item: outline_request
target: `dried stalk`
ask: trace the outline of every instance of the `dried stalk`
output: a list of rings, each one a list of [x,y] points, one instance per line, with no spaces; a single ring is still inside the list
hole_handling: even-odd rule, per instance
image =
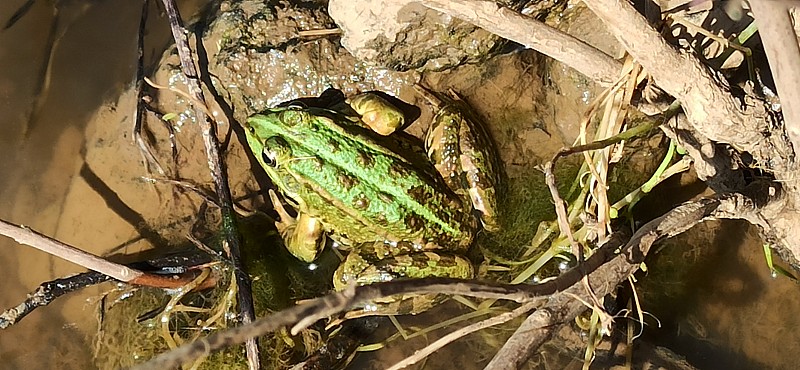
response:
[[[236,226],[236,217],[232,202],[229,186],[225,172],[225,164],[219,153],[219,144],[216,134],[216,127],[210,123],[208,118],[204,113],[204,107],[194,104],[195,114],[200,125],[209,168],[218,198],[223,223],[221,231],[225,238],[223,249],[229,252],[229,257],[235,271],[236,281],[238,288],[238,299],[239,315],[243,324],[247,324],[253,321],[255,317],[250,280],[242,265],[238,230]],[[187,35],[174,0],[163,0],[178,53],[182,70],[186,78],[189,91],[195,101],[205,102],[192,51],[189,45]],[[260,360],[257,342],[251,338],[245,344],[247,355],[248,365],[251,370],[258,370],[260,366]]]

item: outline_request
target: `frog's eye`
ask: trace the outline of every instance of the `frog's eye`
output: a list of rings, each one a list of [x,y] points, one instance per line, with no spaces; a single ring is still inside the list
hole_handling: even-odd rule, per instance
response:
[[[269,166],[274,167],[276,166],[276,162],[275,153],[266,148],[262,151],[262,159],[265,164]]]
[[[291,149],[286,141],[279,137],[269,137],[264,143],[264,148],[261,153],[263,162],[269,166],[274,167],[285,161],[291,154]]]

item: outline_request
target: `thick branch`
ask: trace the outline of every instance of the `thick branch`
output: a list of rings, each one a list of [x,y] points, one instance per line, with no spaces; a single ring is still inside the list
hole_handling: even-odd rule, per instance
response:
[[[747,187],[744,193],[728,193],[713,197],[685,203],[640,228],[616,257],[589,275],[588,279],[594,292],[599,296],[604,296],[612,292],[618,284],[632,274],[647,255],[652,245],[659,240],[677,235],[704,221],[714,219],[744,219],[760,227],[767,228],[766,234],[770,234],[769,227],[761,217],[760,212],[765,207],[780,201],[782,194],[778,186],[770,183],[758,182]],[[559,325],[573,318],[587,308],[575,296],[589,302],[589,294],[583,286],[577,284],[564,291],[555,294],[548,299],[547,304],[528,317],[490,362],[485,369],[492,370],[520,368],[532,352],[549,338]]]
[[[779,177],[788,178],[793,167],[792,150],[782,135],[772,135],[773,129],[769,127],[765,116],[757,117],[745,116],[727,89],[714,78],[707,68],[691,55],[683,55],[665,42],[659,33],[650,26],[645,19],[626,0],[584,0],[588,7],[600,17],[625,48],[645,69],[659,86],[680,101],[689,121],[696,130],[713,141],[729,144],[741,151],[751,153],[758,163],[775,171]]]
[[[781,103],[784,120],[787,132],[796,150],[800,149],[800,41],[795,33],[789,12],[789,8],[793,6],[800,8],[800,2],[796,1],[777,0],[754,0],[750,3],[769,62]]]
[[[707,138],[714,142],[729,145],[743,154],[752,156],[753,162],[752,167],[760,168],[774,176],[781,184],[786,195],[784,204],[787,208],[780,210],[772,209],[762,214],[771,228],[771,234],[766,237],[777,240],[782,257],[791,263],[798,262],[800,231],[795,225],[800,221],[800,183],[794,151],[783,126],[775,123],[765,111],[764,104],[757,98],[747,95],[742,103],[749,110],[745,113],[726,88],[692,55],[682,55],[664,41],[630,5],[624,0],[585,0],[586,4],[603,20],[615,36],[654,79],[659,86],[679,100],[686,113],[688,125],[686,134]],[[700,154],[717,156],[712,144],[704,147]],[[694,157],[699,162],[712,157]]]
[[[610,86],[618,78],[621,64],[601,51],[574,37],[505,7],[499,6],[494,1],[440,0],[419,0],[425,6],[452,16],[458,17],[499,36],[538,51],[573,68],[603,86]]]

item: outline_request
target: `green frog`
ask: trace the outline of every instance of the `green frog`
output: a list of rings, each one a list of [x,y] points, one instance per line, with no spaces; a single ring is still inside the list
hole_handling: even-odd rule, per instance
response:
[[[440,105],[426,137],[424,153],[414,142],[392,131],[403,125],[403,114],[379,95],[367,93],[350,98],[342,109],[317,108],[296,104],[270,109],[250,117],[245,126],[250,149],[274,184],[298,213],[297,219],[290,217],[283,209],[275,195],[271,195],[281,218],[277,225],[286,240],[287,249],[300,260],[312,262],[324,245],[322,233],[327,233],[335,243],[352,249],[334,274],[334,288],[340,290],[351,284],[362,285],[399,278],[442,277],[473,278],[474,267],[463,255],[472,243],[479,221],[489,230],[497,229],[495,201],[499,178],[493,148],[486,132],[461,113],[455,100]],[[364,309],[381,314],[419,313],[437,302],[436,297],[416,296],[375,303]]]

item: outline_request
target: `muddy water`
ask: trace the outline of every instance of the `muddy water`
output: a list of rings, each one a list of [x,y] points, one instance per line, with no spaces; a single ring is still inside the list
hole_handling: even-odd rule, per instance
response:
[[[71,1],[67,2],[37,1],[23,17],[8,30],[0,31],[0,123],[0,170],[0,217],[15,223],[23,224],[91,252],[101,254],[136,237],[138,233],[129,222],[110,209],[100,192],[92,188],[92,180],[134,177],[109,165],[110,161],[94,161],[88,172],[86,153],[89,146],[102,147],[103,143],[96,140],[97,133],[104,130],[118,131],[119,141],[128,142],[133,102],[130,96],[116,101],[134,77],[136,36],[139,20],[140,2],[109,0],[98,2]],[[59,300],[45,309],[37,310],[19,324],[0,333],[0,368],[91,368],[91,345],[86,335],[94,329],[98,289],[88,289]],[[41,282],[83,271],[78,267],[2,238],[0,242],[0,306],[4,309],[17,304]],[[49,82],[41,82],[49,52],[46,47],[52,26],[54,30],[52,61]],[[25,1],[0,2],[0,17],[4,23]],[[145,243],[133,244],[130,249],[145,248]],[[117,156],[113,150],[106,153],[108,159]],[[46,86],[37,95],[37,85]],[[123,148],[120,159],[127,155]]]
[[[174,196],[168,186],[149,184],[140,177],[147,173],[130,135],[134,98],[127,89],[133,77],[135,56],[134,50],[140,3],[121,0],[57,2],[39,1],[10,30],[0,31],[0,161],[0,218],[23,224],[94,253],[103,254],[110,250],[130,253],[149,248],[154,244],[141,236],[147,225],[174,225],[157,231],[166,238],[179,238],[200,201],[187,196]],[[670,347],[704,369],[722,363],[740,368],[792,368],[794,347],[779,347],[798,342],[793,312],[797,312],[796,286],[781,278],[772,279],[763,263],[758,240],[739,224],[727,224],[675,241],[700,248],[713,244],[729,248],[713,254],[713,260],[684,259],[699,265],[689,279],[696,289],[651,309],[664,323],[663,330],[647,329],[653,341]],[[496,133],[511,174],[531,171],[527,164],[544,161],[565,142],[571,142],[586,99],[593,95],[584,82],[557,66],[550,75],[562,85],[538,95],[542,88],[530,58],[506,57],[489,62],[479,73],[495,75],[490,79],[470,79],[470,73],[441,75],[440,79],[457,88],[488,121],[514,122],[517,129]],[[97,300],[108,285],[61,298],[54,304],[36,311],[19,324],[0,333],[0,368],[91,368],[91,339],[95,327]],[[78,267],[0,238],[0,309],[15,305],[42,282],[83,270]],[[50,82],[37,102],[34,95],[42,75],[48,36],[54,19],[58,18]],[[203,167],[202,152],[189,141],[180,143],[186,167]],[[153,26],[148,34],[153,49],[158,49],[168,41],[163,29]],[[4,21],[25,1],[17,0],[0,2],[0,21]],[[156,137],[165,137],[157,126],[151,128]],[[509,100],[509,91],[522,91]],[[721,233],[732,238],[709,237]],[[449,363],[441,358],[430,363]],[[58,4],[57,17],[52,4]],[[725,362],[725,356],[738,360]]]
[[[773,276],[766,264],[757,230],[744,221],[711,222],[696,227],[690,232],[663,243],[661,252],[652,259],[653,269],[643,281],[642,294],[650,313],[662,321],[660,326],[653,320],[649,320],[645,335],[646,340],[665,346],[684,356],[698,368],[753,369],[793,369],[797,367],[793,354],[800,352],[800,335],[795,329],[800,323],[796,314],[798,307],[798,285],[784,276]]]

